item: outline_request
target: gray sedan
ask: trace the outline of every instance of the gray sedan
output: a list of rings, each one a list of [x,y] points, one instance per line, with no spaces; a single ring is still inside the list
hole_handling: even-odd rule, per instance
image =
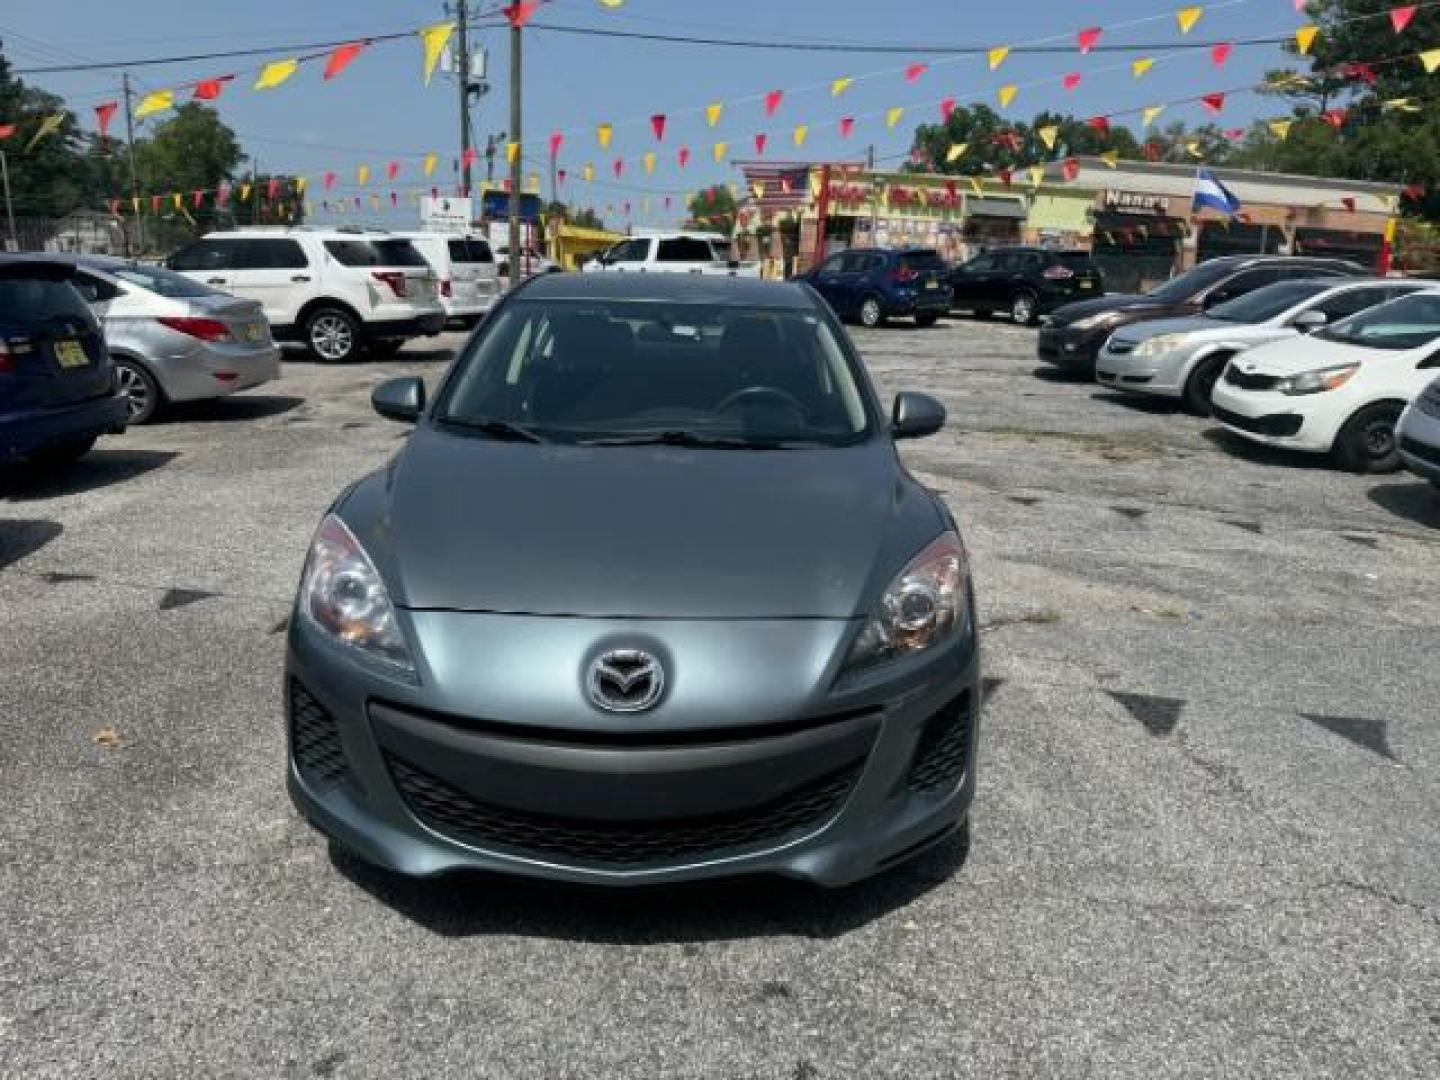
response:
[[[1434,283],[1380,279],[1328,277],[1275,283],[1209,309],[1201,315],[1136,323],[1116,329],[1097,356],[1096,375],[1099,383],[1133,393],[1181,399],[1187,409],[1199,415],[1210,415],[1213,388],[1230,359],[1254,347],[1307,333],[1377,305],[1421,289],[1437,287]]]
[[[79,257],[75,283],[101,321],[116,373],[117,387],[128,400],[130,425],[148,423],[166,404],[226,396],[279,378],[280,354],[260,305],[210,288],[169,270],[117,258]]]
[[[813,291],[798,285],[690,275],[540,275],[504,297],[428,399],[419,378],[380,385],[373,402],[382,415],[417,425],[395,460],[341,495],[315,533],[290,624],[286,665],[290,794],[309,821],[367,860],[412,875],[477,868],[588,883],[623,885],[767,872],[838,886],[884,869],[964,831],[973,792],[981,690],[974,606],[966,551],[947,506],[904,470],[893,442],[938,431],[945,411],[925,395],[903,394],[883,410],[844,331]]]

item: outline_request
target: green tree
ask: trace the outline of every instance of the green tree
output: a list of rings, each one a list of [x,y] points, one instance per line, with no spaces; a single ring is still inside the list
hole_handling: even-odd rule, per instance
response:
[[[212,194],[222,185],[231,185],[245,157],[234,133],[212,108],[196,103],[187,103],[158,125],[148,137],[137,141],[135,153],[138,185],[142,193],[163,195],[166,201],[161,214],[146,232],[147,247],[162,252],[227,222],[235,208],[219,209]],[[208,193],[198,209],[193,206],[192,195],[197,189]],[[265,192],[268,177],[262,177],[255,195]],[[177,193],[182,196],[182,206],[175,208],[172,196]],[[127,183],[111,196],[121,198],[128,189]]]
[[[737,207],[736,199],[728,187],[717,185],[697,192],[689,202],[690,224],[710,230],[728,233],[732,231],[735,223]]]
[[[0,145],[6,155],[14,210],[18,217],[57,217],[95,202],[99,178],[95,163],[86,156],[91,145],[59,97],[29,86],[12,74],[8,61],[0,53],[0,124],[17,124],[17,132]],[[33,145],[29,145],[44,118],[58,115],[64,116],[59,127]]]

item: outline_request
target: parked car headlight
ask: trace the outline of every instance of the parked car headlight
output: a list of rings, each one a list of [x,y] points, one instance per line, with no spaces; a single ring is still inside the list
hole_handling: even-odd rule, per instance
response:
[[[340,519],[331,513],[324,518],[312,542],[301,584],[299,604],[302,613],[334,639],[384,663],[412,672],[414,665],[383,582],[359,542]]]
[[[1313,370],[1279,380],[1274,388],[1281,393],[1292,396],[1312,394],[1336,389],[1346,384],[1359,371],[1360,365],[1358,363]]]
[[[1134,355],[1141,357],[1155,357],[1179,349],[1188,343],[1191,335],[1187,333],[1170,333],[1156,335],[1142,341],[1134,351]]]
[[[1071,329],[1084,331],[1093,329],[1119,321],[1120,316],[1118,312],[1108,311],[1085,317],[1070,324]]]
[[[968,562],[963,544],[955,532],[942,534],[911,561],[889,585],[846,659],[845,669],[850,670],[928,649],[948,638],[958,628],[968,626],[970,615],[968,593]]]

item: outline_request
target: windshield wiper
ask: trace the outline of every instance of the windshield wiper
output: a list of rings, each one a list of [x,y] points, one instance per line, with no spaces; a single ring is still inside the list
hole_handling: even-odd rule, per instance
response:
[[[681,430],[671,430],[624,436],[609,437],[580,441],[578,445],[594,447],[620,447],[658,445],[680,447],[761,450],[783,449],[783,444],[777,441],[761,441],[714,437]]]
[[[485,420],[473,421],[447,416],[440,418],[440,422],[487,435],[496,440],[542,444],[547,441],[536,433],[522,426],[500,420]]]

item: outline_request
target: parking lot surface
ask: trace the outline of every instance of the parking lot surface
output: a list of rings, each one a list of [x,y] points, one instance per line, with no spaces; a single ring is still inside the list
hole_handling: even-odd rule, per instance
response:
[[[290,361],[280,383],[113,438],[61,480],[0,473],[0,1077],[643,1077],[1098,1076],[1435,1077],[1440,1071],[1440,493],[1409,476],[1362,477],[1239,444],[1204,421],[1035,371],[1033,331],[954,319],[934,328],[854,332],[881,391],[928,390],[952,411],[948,429],[903,451],[916,474],[948,497],[970,545],[981,609],[988,687],[970,851],[951,847],[842,893],[761,880],[641,893],[579,891],[484,878],[400,881],[334,851],[293,812],[283,789],[282,628],[311,531],[332,497],[391,455],[406,432],[369,412],[370,387],[394,373],[439,376],[455,337],[345,368]]]

